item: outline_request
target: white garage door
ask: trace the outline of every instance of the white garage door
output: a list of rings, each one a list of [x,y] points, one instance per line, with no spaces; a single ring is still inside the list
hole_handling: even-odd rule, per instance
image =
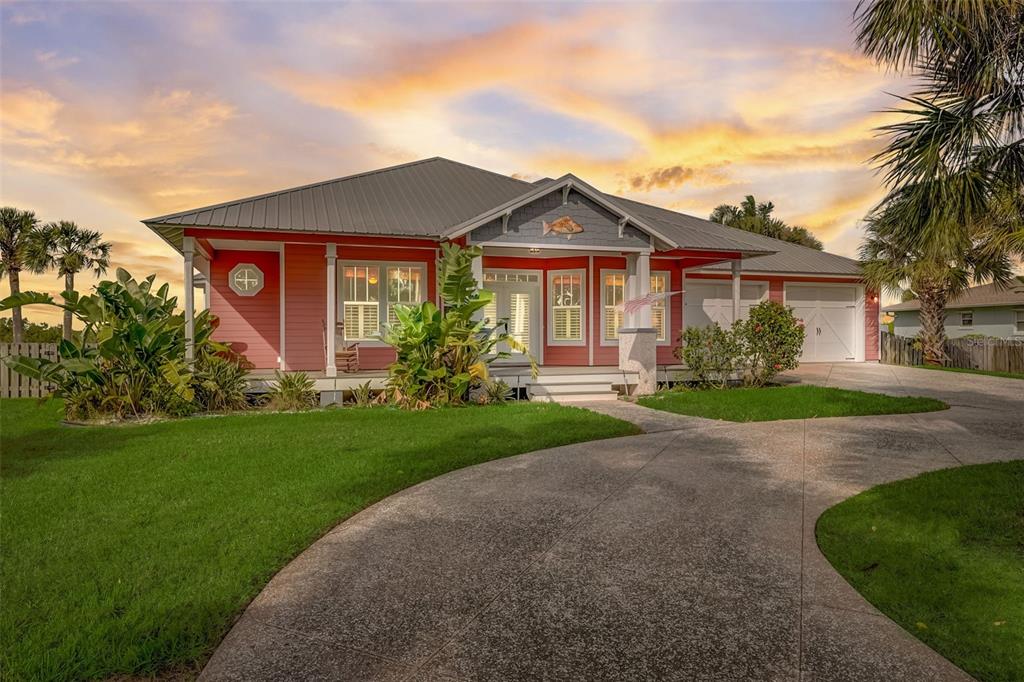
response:
[[[816,362],[851,361],[857,359],[857,336],[859,327],[857,320],[858,287],[854,286],[826,286],[787,284],[785,288],[786,304],[792,307],[796,316],[805,322],[805,338],[801,360],[805,362]]]
[[[687,280],[684,286],[684,322],[687,327],[708,326],[713,323],[717,323],[724,328],[731,326],[733,319],[731,282],[717,283],[698,283]],[[748,317],[750,308],[767,298],[767,285],[742,283],[741,290],[740,318],[744,319]]]

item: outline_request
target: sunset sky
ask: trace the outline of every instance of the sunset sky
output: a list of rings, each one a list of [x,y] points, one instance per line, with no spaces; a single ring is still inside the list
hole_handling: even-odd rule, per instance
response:
[[[912,84],[886,73],[858,54],[853,39],[851,2],[607,4],[493,3],[7,3],[2,11],[2,181],[0,203],[34,210],[42,220],[68,219],[101,231],[114,243],[114,264],[181,284],[181,258],[138,222],[142,218],[436,155],[531,179],[572,172],[604,190],[704,217],[720,202],[737,203],[747,194],[775,202],[778,217],[810,228],[832,252],[854,256],[860,239],[859,220],[882,195],[879,179],[865,162],[880,145],[872,133],[893,101],[885,92],[907,92]],[[59,292],[56,274],[23,277],[23,288]],[[56,315],[29,308],[29,319],[55,321]]]

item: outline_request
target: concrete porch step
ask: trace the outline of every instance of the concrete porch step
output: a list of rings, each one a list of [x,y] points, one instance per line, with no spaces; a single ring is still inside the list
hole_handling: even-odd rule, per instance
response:
[[[619,395],[617,392],[609,390],[605,392],[585,392],[563,393],[551,394],[529,393],[529,400],[539,402],[553,402],[563,404],[603,401],[618,401]]]
[[[614,400],[618,399],[618,393],[612,389],[612,382],[596,380],[592,377],[578,376],[574,377],[561,377],[557,380],[550,376],[542,382],[538,380],[527,385],[527,393],[530,400],[565,403],[576,402]]]

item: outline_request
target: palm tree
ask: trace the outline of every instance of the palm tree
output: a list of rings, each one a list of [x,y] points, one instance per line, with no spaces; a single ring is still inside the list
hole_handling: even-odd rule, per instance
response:
[[[931,244],[940,252],[977,236],[979,228],[990,222],[994,206],[1011,197],[1019,218],[1024,172],[1024,3],[1019,0],[861,0],[855,13],[861,50],[888,68],[920,76],[919,89],[892,111],[902,115],[902,121],[879,129],[889,139],[886,148],[873,159],[883,171],[890,193],[886,200],[904,212],[896,234],[908,244]],[[995,234],[995,246],[1024,242],[1019,221],[1011,220],[1018,232]]]
[[[109,259],[112,246],[109,242],[102,241],[102,234],[97,231],[79,228],[76,223],[69,221],[60,221],[46,224],[42,229],[40,238],[33,248],[39,252],[35,257],[37,261],[45,262],[47,266],[57,269],[58,275],[64,277],[66,291],[73,291],[75,275],[84,270],[92,270],[97,277],[103,275],[109,265]],[[65,309],[63,323],[63,338],[69,341],[72,337],[72,313]]]
[[[861,258],[865,281],[873,289],[884,289],[899,297],[908,289],[920,300],[921,343],[926,364],[940,364],[945,356],[943,348],[945,339],[944,321],[947,302],[967,289],[972,283],[979,284],[986,281],[1007,282],[1011,279],[1011,260],[1007,254],[993,249],[986,243],[984,231],[963,232],[957,229],[951,232],[965,235],[962,241],[940,251],[935,242],[908,245],[902,231],[906,206],[901,202],[912,202],[913,189],[885,204],[868,216],[866,223],[866,238],[861,247]]]
[[[709,216],[709,220],[742,230],[802,245],[822,251],[823,245],[806,228],[791,226],[773,216],[774,205],[771,201],[758,203],[752,195],[747,195],[739,206],[724,204],[717,206]]]
[[[38,220],[33,212],[10,207],[1,207],[0,212],[0,277],[8,276],[12,295],[20,294],[20,274],[22,270],[39,273],[45,271],[45,263],[37,257],[38,251],[35,246],[40,236]],[[22,340],[24,327],[21,306],[12,308],[13,326],[13,342],[19,344]]]

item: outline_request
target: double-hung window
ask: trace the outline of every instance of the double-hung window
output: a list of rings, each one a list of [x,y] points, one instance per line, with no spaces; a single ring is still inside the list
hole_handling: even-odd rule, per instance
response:
[[[1018,309],[1014,311],[1015,319],[1014,317],[1015,323],[1014,329],[1016,334],[1024,334],[1024,309]]]
[[[551,343],[580,344],[584,342],[585,317],[584,298],[585,294],[584,279],[584,271],[561,271],[549,273],[549,299],[551,326],[550,331]]]
[[[622,273],[604,273],[603,278],[603,310],[604,318],[602,327],[603,331],[603,340],[610,341],[618,339],[618,331],[624,324],[624,313],[620,307],[625,299],[625,283],[626,275]]]
[[[621,271],[603,271],[601,280],[602,284],[602,342],[613,344],[618,338],[618,330],[624,325],[624,313],[621,306],[626,299],[626,274]],[[668,300],[663,298],[650,304],[651,326],[657,330],[656,340],[660,343],[668,342],[669,325]],[[667,293],[670,282],[670,276],[668,272],[651,273],[650,286],[650,293]]]
[[[394,308],[397,304],[412,305],[422,302],[426,295],[426,268],[419,264],[368,264],[346,264],[341,269],[340,294],[339,298],[342,309],[340,317],[344,324],[344,338],[348,341],[360,341],[375,340],[382,330],[382,322],[389,324],[398,323]]]
[[[973,327],[973,311],[964,311],[960,313],[960,327]]]
[[[668,339],[668,324],[667,299],[663,297],[651,304],[651,325],[657,330],[657,334],[656,338],[658,342],[666,342]],[[651,293],[665,293],[668,291],[669,277],[667,273],[655,273],[651,275],[650,288]]]
[[[387,320],[390,325],[397,324],[398,319],[394,309],[396,304],[407,305],[413,305],[423,301],[422,290],[424,276],[422,268],[418,266],[387,266]]]
[[[342,301],[343,305],[344,332],[346,340],[363,340],[372,339],[379,331],[380,314],[379,278],[380,270],[378,266],[360,266],[344,266],[343,271]]]

